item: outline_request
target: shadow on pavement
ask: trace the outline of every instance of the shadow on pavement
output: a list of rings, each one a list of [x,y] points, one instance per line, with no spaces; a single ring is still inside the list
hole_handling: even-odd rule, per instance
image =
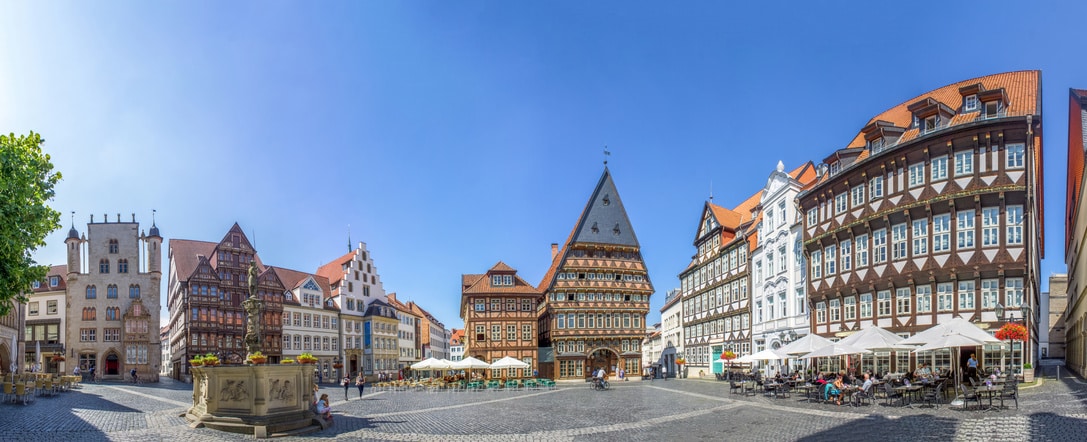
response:
[[[929,415],[915,415],[891,419],[881,416],[872,416],[865,419],[849,421],[842,424],[802,438],[798,440],[811,442],[832,440],[836,442],[861,441],[868,442],[872,441],[901,440],[915,441],[922,440],[937,440],[944,441],[953,440],[956,430],[957,420],[949,418],[937,417]]]

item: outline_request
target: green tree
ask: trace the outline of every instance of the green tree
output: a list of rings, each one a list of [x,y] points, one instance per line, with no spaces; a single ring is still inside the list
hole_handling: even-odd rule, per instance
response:
[[[59,228],[60,213],[45,204],[54,197],[54,186],[61,178],[61,174],[54,171],[49,155],[42,152],[40,145],[44,142],[39,134],[31,132],[28,136],[0,135],[0,316],[6,315],[14,305],[12,301],[26,302],[25,294],[32,289],[32,282],[45,279],[48,267],[36,264],[32,257],[32,252],[45,245],[45,237],[51,232]]]

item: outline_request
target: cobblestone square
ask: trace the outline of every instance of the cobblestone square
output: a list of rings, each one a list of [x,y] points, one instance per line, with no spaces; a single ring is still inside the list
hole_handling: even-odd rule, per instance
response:
[[[726,383],[700,379],[616,382],[610,391],[594,392],[581,383],[562,383],[557,390],[471,392],[367,391],[361,400],[353,386],[345,402],[342,389],[329,385],[320,392],[330,394],[336,421],[332,428],[291,440],[430,440],[435,441],[598,440],[758,440],[837,441],[870,440],[1087,441],[1087,383],[1069,377],[1058,381],[1051,378],[1022,390],[1019,409],[1004,409],[994,412],[960,411],[944,405],[938,409],[889,407],[878,404],[858,408],[808,403],[802,397],[778,398],[729,394]],[[158,385],[92,384],[54,396],[38,397],[30,404],[1,404],[0,440],[89,441],[206,441],[252,440],[252,436],[224,433],[208,429],[191,429],[180,415],[191,402],[191,385],[166,380]]]

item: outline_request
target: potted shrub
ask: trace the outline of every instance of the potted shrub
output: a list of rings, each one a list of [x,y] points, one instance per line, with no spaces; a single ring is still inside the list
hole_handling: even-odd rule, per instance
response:
[[[267,361],[267,357],[258,351],[247,356],[248,362],[252,364],[263,364]]]
[[[315,364],[319,360],[310,353],[303,353],[296,358],[298,363],[305,364]]]
[[[280,364],[284,364],[285,365],[290,364],[294,364],[296,361],[292,359],[288,358],[287,358],[280,360]]]
[[[213,354],[209,353],[203,357],[203,366],[216,366],[220,365],[220,359]]]

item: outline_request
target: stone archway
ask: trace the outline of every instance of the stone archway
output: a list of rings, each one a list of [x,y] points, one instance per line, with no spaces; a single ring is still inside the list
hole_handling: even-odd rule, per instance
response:
[[[600,347],[590,351],[586,359],[586,365],[587,371],[586,376],[591,377],[593,372],[603,366],[610,376],[614,376],[617,370],[621,365],[621,359],[618,353],[614,349],[607,347]]]

